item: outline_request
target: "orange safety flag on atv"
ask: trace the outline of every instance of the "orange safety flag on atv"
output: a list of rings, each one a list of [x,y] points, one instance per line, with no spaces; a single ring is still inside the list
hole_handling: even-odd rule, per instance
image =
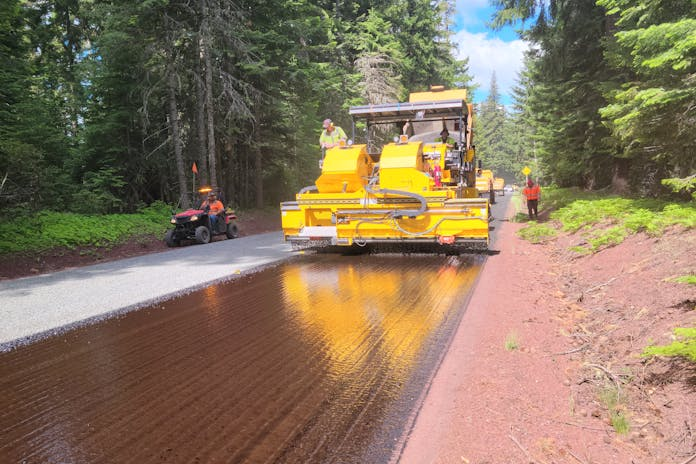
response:
[[[530,188],[531,187],[525,187],[522,192],[523,194],[526,198],[526,200],[539,200],[540,188],[538,184]]]
[[[194,162],[192,166],[192,171],[194,174],[198,174],[198,171],[196,163]]]

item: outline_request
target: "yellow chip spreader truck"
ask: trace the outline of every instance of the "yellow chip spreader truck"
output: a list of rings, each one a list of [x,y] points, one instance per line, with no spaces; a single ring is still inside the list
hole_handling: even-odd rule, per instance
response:
[[[493,182],[493,187],[496,193],[497,193],[503,196],[505,195],[504,187],[505,183],[505,179],[503,178],[498,177],[494,177]]]
[[[352,139],[343,146],[328,149],[323,160],[321,173],[314,185],[303,188],[296,196],[295,200],[281,203],[282,226],[285,240],[291,242],[294,249],[337,247],[356,247],[378,244],[427,244],[447,252],[465,249],[487,250],[489,243],[489,200],[478,197],[476,186],[475,150],[473,144],[473,107],[467,103],[465,90],[430,89],[431,91],[411,94],[408,102],[350,107],[349,113],[353,119]],[[377,142],[378,134],[394,133],[394,141],[380,147]],[[365,144],[354,144],[357,129],[364,132]],[[443,140],[438,137],[444,127],[456,137]]]
[[[478,191],[479,196],[488,196],[490,192],[493,185],[494,173],[490,170],[478,168],[476,176],[476,187]]]

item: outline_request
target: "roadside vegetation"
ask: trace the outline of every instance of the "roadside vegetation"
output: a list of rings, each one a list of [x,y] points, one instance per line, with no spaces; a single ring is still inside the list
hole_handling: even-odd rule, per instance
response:
[[[510,331],[506,336],[504,345],[506,350],[509,351],[514,351],[518,349],[519,347],[519,342],[518,335],[516,331]]]
[[[150,236],[163,237],[171,215],[172,207],[161,202],[156,202],[149,206],[139,209],[137,213],[101,215],[43,211],[31,216],[20,216],[0,222],[0,255],[15,252],[39,252],[57,247],[73,248],[81,246],[90,246],[109,247],[128,240],[136,240],[140,237]]]
[[[670,281],[692,285],[696,285],[696,275],[687,275],[683,276],[680,276],[668,279],[670,280]]]
[[[643,355],[648,356],[681,357],[696,363],[696,327],[692,328],[675,328],[673,331],[675,341],[667,345],[651,345],[645,348]]]
[[[519,231],[519,236],[532,243],[538,244],[554,238],[557,236],[557,229],[547,224],[533,223],[527,227]]]
[[[659,199],[643,198],[636,199],[596,193],[588,193],[575,189],[546,188],[543,193],[542,206],[544,210],[551,210],[549,217],[552,222],[544,223],[532,222],[518,233],[521,237],[533,243],[537,243],[555,237],[558,231],[581,234],[585,242],[572,250],[581,254],[593,253],[605,248],[619,244],[630,235],[640,232],[656,237],[662,235],[669,227],[678,226],[688,229],[696,227],[696,202],[676,202]]]
[[[600,390],[599,395],[600,402],[607,408],[611,425],[618,434],[625,435],[630,431],[630,423],[627,414],[627,410],[621,399],[620,390],[615,386],[608,386]]]
[[[664,198],[631,198],[594,192],[587,192],[576,189],[545,188],[542,195],[542,209],[549,219],[543,222],[530,221],[518,233],[520,237],[532,243],[541,243],[556,239],[560,234],[573,234],[581,239],[574,242],[578,244],[570,249],[579,256],[598,253],[609,247],[620,245],[627,237],[637,233],[643,233],[651,237],[659,237],[671,229],[688,232],[696,227],[696,201],[676,201]],[[602,372],[610,381],[598,385],[595,395],[600,404],[605,408],[608,420],[615,432],[620,435],[628,435],[632,429],[632,407],[644,410],[629,398],[631,392],[642,391],[643,386],[637,384],[633,375],[612,373],[612,360],[616,364],[613,369],[621,363],[615,358],[608,358],[606,352],[588,350],[586,355],[590,365]],[[696,328],[686,321],[693,320],[675,315],[675,320],[671,322],[671,337],[665,344],[657,344],[650,337],[639,345],[638,352],[643,358],[665,358],[696,366]],[[661,280],[687,286],[696,285],[696,277],[690,268],[687,273],[681,272]],[[689,298],[679,304],[686,311],[696,310],[693,299]],[[662,318],[671,316],[673,307],[657,309]],[[611,323],[598,319],[595,323],[603,327],[612,327]],[[585,338],[589,344],[600,343],[601,335],[596,338]],[[517,222],[526,222],[526,214],[518,213]],[[591,287],[591,291],[607,285],[610,281]],[[586,321],[582,327],[592,327],[593,322]],[[582,337],[589,337],[591,333],[582,331]],[[669,362],[665,365],[682,365]],[[691,193],[691,186],[684,191]]]

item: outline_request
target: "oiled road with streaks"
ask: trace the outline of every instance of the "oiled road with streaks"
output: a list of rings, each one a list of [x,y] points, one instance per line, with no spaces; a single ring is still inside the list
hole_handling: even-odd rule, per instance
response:
[[[59,463],[126,462],[225,462],[351,463],[388,462],[397,448],[420,396],[460,319],[483,258],[478,256],[317,255],[300,257],[246,277],[206,288],[186,296],[0,354],[0,462]]]

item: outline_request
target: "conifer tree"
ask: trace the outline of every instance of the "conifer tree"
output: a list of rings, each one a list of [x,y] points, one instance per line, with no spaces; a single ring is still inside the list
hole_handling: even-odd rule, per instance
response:
[[[494,169],[503,169],[507,167],[508,154],[505,147],[504,126],[507,115],[504,105],[502,104],[497,82],[496,73],[492,72],[488,96],[480,105],[479,115],[477,125],[476,141],[477,153],[479,158],[487,168]]]
[[[687,177],[696,171],[696,77],[696,3],[688,0],[653,1],[637,0],[601,0],[597,3],[606,8],[607,13],[614,23],[615,33],[608,46],[607,57],[617,74],[625,77],[607,88],[608,104],[601,109],[601,115],[605,117],[614,137],[619,141],[620,156],[629,159],[629,177],[633,184],[648,191],[655,190],[657,179],[667,176]]]

